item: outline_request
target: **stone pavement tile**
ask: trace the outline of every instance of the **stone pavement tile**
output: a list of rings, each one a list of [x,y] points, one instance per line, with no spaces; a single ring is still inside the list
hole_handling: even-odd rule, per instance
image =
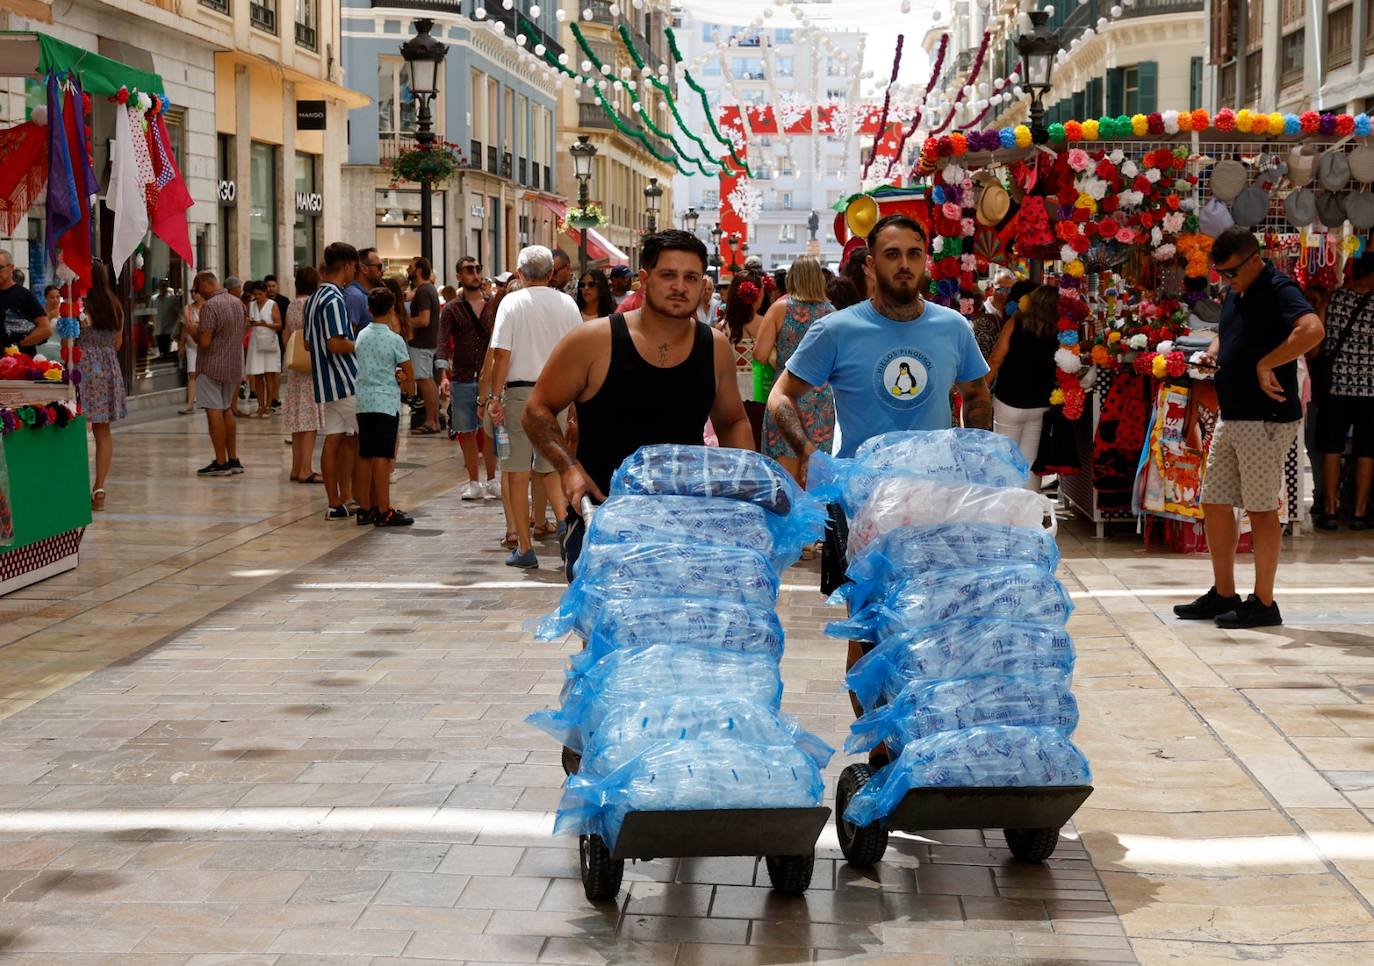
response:
[[[881,907],[881,921],[895,923],[928,923],[934,925],[955,925],[962,920],[962,912],[958,897],[943,895],[922,895],[883,892],[878,895]]]
[[[988,896],[996,895],[995,887],[987,869],[975,866],[949,866],[933,864],[919,867],[915,872],[916,885],[919,892],[925,894]]]
[[[523,854],[513,872],[517,875],[575,878],[580,878],[580,864],[578,854],[574,849],[529,847],[523,850]]]
[[[486,930],[492,916],[489,911],[415,906],[374,904],[367,907],[353,925],[354,929],[378,929],[432,931],[479,934]]]
[[[391,874],[374,899],[375,903],[399,906],[434,907],[444,908],[452,907],[468,882],[467,876],[426,873],[396,872]]]
[[[539,936],[475,935],[434,931],[415,932],[405,949],[404,956],[417,959],[453,961],[458,955],[471,962],[536,963],[546,938]]]
[[[772,920],[776,921],[797,920],[837,923],[869,923],[881,921],[883,911],[880,896],[871,891],[854,889],[809,891],[803,897],[780,896],[768,888],[717,886],[710,914],[715,918]],[[627,916],[635,912],[634,898],[626,911]]]
[[[667,884],[655,882],[639,881],[632,884],[624,907],[626,915],[677,916],[704,917],[711,913],[713,889],[727,887],[713,887],[709,885],[682,884]],[[731,908],[736,904],[727,896],[726,907]],[[733,918],[751,918],[746,915]]]
[[[324,949],[332,956],[354,955],[379,956],[393,956],[399,954],[412,939],[413,933],[406,930],[358,930],[335,928],[290,928],[281,932],[271,945],[268,952],[288,954],[317,955]]]
[[[1286,964],[1290,966],[1349,966],[1353,963],[1374,961],[1374,943],[1299,943],[1275,945],[1144,939],[1135,939],[1132,944],[1141,966],[1221,966],[1225,964],[1258,962]]]
[[[619,917],[615,912],[595,909],[589,903],[587,908],[579,912],[533,911],[495,911],[484,932],[495,935],[539,935],[553,937],[575,938],[596,937],[609,938],[616,934]]]
[[[537,908],[551,880],[545,877],[528,877],[485,875],[473,875],[456,902],[457,906],[463,908],[521,910],[533,910]]]
[[[279,957],[272,955],[260,955],[222,954],[212,953],[193,956],[185,960],[184,966],[273,966],[280,961]]]
[[[749,938],[750,945],[849,950],[853,953],[879,951],[883,945],[881,924],[835,924],[800,921],[759,920],[752,923]]]
[[[400,872],[432,872],[439,866],[451,847],[446,843],[404,842],[382,841],[367,844],[364,856],[358,865],[358,869],[376,869]]]
[[[672,916],[626,915],[621,919],[619,936],[627,939],[660,942],[691,942],[733,944],[744,944],[749,941],[750,925],[748,920],[715,919]]]
[[[234,905],[203,902],[168,902],[152,903],[120,902],[97,907],[106,909],[100,921],[104,923],[134,926],[139,925],[167,928],[180,927],[199,928],[224,926],[234,911]],[[41,903],[35,908],[46,911],[48,903]]]
[[[379,871],[314,871],[309,873],[304,881],[288,901],[292,903],[332,903],[351,904],[368,902],[387,880],[387,873]]]
[[[521,859],[524,850],[520,848],[489,845],[452,845],[435,870],[443,874],[462,874],[496,876],[513,874]]]
[[[170,928],[155,928],[134,947],[140,953],[265,953],[281,932],[277,929],[247,929],[227,927],[194,927],[177,926]]]
[[[656,966],[673,963],[680,947],[674,943],[632,941],[621,938],[573,938],[553,937],[548,939],[539,955],[538,962],[571,966]]]
[[[128,953],[151,931],[150,927],[138,926],[67,927],[60,928],[33,926],[0,937],[3,942],[0,949],[6,956],[16,953],[77,953],[92,955],[102,953]]]
[[[580,879],[554,878],[550,882],[547,890],[540,901],[539,911],[580,912],[594,909],[602,911],[618,910],[628,901],[629,890],[623,887],[615,899],[594,903],[587,899]]]
[[[904,951],[950,955],[1008,956],[1014,955],[1015,947],[1010,933],[982,930],[968,930],[957,928],[884,924],[880,927],[884,953]]]
[[[812,962],[812,951],[786,947],[736,946],[693,943],[683,943],[680,948],[675,966],[793,966],[797,964]]]
[[[706,858],[687,858],[679,860],[676,881],[687,883],[713,883],[748,886],[754,884],[756,867],[762,864],[754,857],[708,857]]]
[[[284,904],[273,902],[241,903],[225,923],[226,927],[267,928],[347,927],[356,921],[366,907],[361,904]]]

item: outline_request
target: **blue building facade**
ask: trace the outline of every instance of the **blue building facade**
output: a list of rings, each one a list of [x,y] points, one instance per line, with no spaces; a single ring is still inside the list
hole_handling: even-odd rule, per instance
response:
[[[462,150],[468,166],[437,190],[433,249],[439,278],[452,281],[456,259],[475,254],[489,275],[513,268],[516,251],[525,244],[554,244],[557,231],[556,203],[560,196],[555,162],[557,110],[556,74],[532,61],[515,46],[516,15],[531,25],[538,41],[556,56],[560,51],[555,1],[516,0],[509,11],[496,0],[344,0],[341,21],[343,63],[350,86],[372,98],[369,106],[349,112],[345,229],[347,240],[377,247],[388,267],[398,267],[420,251],[418,186],[392,183],[388,165],[396,155],[414,145],[416,102],[410,93],[408,70],[400,54],[400,44],[415,34],[414,19],[432,18],[431,34],[448,46],[433,114],[436,135]],[[504,34],[491,30],[492,22],[505,24]],[[474,16],[481,6],[486,18]]]

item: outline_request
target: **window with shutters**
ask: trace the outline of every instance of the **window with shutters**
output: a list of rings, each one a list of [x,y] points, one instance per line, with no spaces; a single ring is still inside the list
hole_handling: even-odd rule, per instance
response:
[[[1303,74],[1304,62],[1305,28],[1299,28],[1283,35],[1280,48],[1280,82],[1282,86],[1300,82]]]
[[[1245,24],[1246,34],[1246,53],[1254,52],[1263,46],[1263,12],[1264,4],[1256,0],[1252,0],[1247,5]],[[1284,0],[1285,3],[1290,3],[1294,0]],[[1296,1],[1301,5],[1301,0]]]
[[[1210,27],[1211,35],[1210,51],[1212,64],[1219,65],[1232,61],[1236,56],[1241,14],[1238,0],[1215,0],[1212,6]]]
[[[1244,81],[1245,83],[1241,106],[1254,105],[1258,106],[1261,100],[1262,84],[1262,51],[1257,50],[1247,54],[1244,62],[1245,74]]]
[[[1192,108],[1202,105],[1202,85],[1203,69],[1202,58],[1199,56],[1190,58],[1189,104]]]
[[[1353,19],[1354,3],[1350,2],[1339,8],[1327,11],[1324,42],[1325,46],[1325,56],[1324,67],[1327,71],[1351,63],[1353,56]]]
[[[1237,64],[1233,61],[1222,67],[1218,75],[1218,106],[1235,106],[1237,98]]]
[[[1123,70],[1123,114],[1132,115],[1141,112],[1140,106],[1139,71],[1137,67],[1128,67]]]
[[[1364,14],[1363,18],[1364,30],[1364,48],[1367,53],[1374,53],[1374,0],[1364,0]]]

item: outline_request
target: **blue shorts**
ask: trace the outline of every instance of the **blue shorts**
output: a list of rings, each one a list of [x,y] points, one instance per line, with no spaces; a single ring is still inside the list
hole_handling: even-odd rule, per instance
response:
[[[450,431],[456,433],[474,433],[478,428],[477,407],[478,383],[461,383],[451,382],[450,387]]]

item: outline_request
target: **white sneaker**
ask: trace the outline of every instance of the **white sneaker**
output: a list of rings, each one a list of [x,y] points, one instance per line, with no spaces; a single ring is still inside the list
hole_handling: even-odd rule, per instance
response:
[[[501,499],[501,491],[499,478],[494,478],[486,481],[485,485],[485,492],[487,497],[493,499]]]
[[[465,501],[484,500],[485,494],[482,485],[476,481],[470,481],[464,488],[461,495],[461,499]]]

